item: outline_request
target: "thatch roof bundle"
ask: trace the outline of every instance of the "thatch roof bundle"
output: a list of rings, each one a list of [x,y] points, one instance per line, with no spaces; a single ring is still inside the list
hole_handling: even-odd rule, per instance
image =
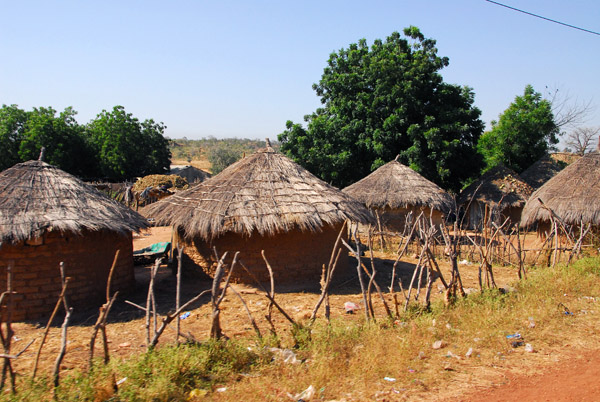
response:
[[[183,231],[184,236],[190,238],[199,237],[207,241],[229,232],[247,235],[257,232],[261,235],[271,235],[297,230],[319,232],[324,225],[332,226],[347,219],[364,223],[370,222],[372,218],[367,209],[357,201],[319,179],[305,169],[284,156],[274,151],[267,141],[267,147],[234,163],[217,175],[185,191],[176,194],[151,205],[145,213],[149,217],[155,218],[158,225],[172,225]]]
[[[465,204],[471,201],[477,201],[485,204],[496,205],[501,210],[507,207],[518,207],[522,206],[533,192],[533,188],[522,179],[518,174],[511,170],[500,164],[487,172],[478,180],[470,185],[462,191],[459,200],[459,204]]]
[[[85,229],[95,231],[107,229],[112,231],[126,233],[148,227],[143,217],[126,207],[108,198],[92,186],[57,168],[42,161],[30,161],[24,163],[20,163],[0,173],[0,243],[9,242],[13,243],[38,237],[46,231],[55,231],[79,233]]]
[[[537,161],[532,165],[520,174],[520,177],[534,189],[540,188],[541,186],[567,166],[567,163],[558,160],[550,156],[546,156]]]
[[[537,222],[550,220],[550,212],[542,206],[538,199],[542,200],[545,205],[549,208],[566,223],[571,224],[590,223],[594,225],[600,225],[600,153],[595,152],[584,156],[568,166],[533,193],[527,202],[522,214],[521,226],[530,226]]]
[[[382,166],[361,180],[341,190],[361,202],[369,208],[383,209],[387,208],[394,209],[415,206],[421,206],[445,212],[451,211],[453,204],[452,197],[441,188],[425,178],[410,168],[395,160]]]

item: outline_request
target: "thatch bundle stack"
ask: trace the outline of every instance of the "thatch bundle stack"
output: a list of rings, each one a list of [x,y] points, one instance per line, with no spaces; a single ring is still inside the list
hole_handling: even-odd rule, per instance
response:
[[[188,182],[185,178],[175,174],[167,175],[154,174],[145,176],[137,180],[133,186],[132,190],[139,193],[143,191],[149,187],[164,187],[165,189],[178,190],[186,190],[189,186]]]

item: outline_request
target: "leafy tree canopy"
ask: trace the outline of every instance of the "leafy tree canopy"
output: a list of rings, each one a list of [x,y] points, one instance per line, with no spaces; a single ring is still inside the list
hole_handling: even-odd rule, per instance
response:
[[[89,145],[83,135],[83,129],[75,120],[76,111],[69,107],[59,114],[52,108],[39,107],[28,112],[22,140],[19,147],[19,158],[24,161],[38,159],[42,147],[46,147],[45,161],[73,174],[86,177],[91,174],[90,158],[91,158]]]
[[[27,112],[16,105],[3,105],[0,109],[0,171],[8,168],[17,163],[38,158],[42,147],[46,148],[45,161],[73,174],[87,179],[100,178],[115,180],[122,180],[154,173],[166,173],[170,164],[169,142],[164,136],[165,126],[150,119],[140,122],[130,114],[126,113],[122,106],[116,106],[112,112],[103,111],[98,117],[86,126],[79,125],[75,119],[77,112],[71,107],[67,107],[63,112],[59,113],[51,107],[39,107]]]
[[[19,151],[20,144],[23,138],[24,128],[27,121],[27,113],[16,105],[3,105],[0,109],[0,171],[8,168],[20,162]]]
[[[398,156],[400,161],[446,189],[458,191],[464,182],[479,171],[481,164],[480,156],[474,151],[483,129],[479,110],[473,106],[474,95],[470,88],[444,83],[439,71],[449,63],[448,58],[438,56],[434,40],[425,38],[417,27],[409,27],[404,30],[405,39],[396,31],[384,41],[376,39],[370,48],[364,39],[331,55],[319,83],[312,85],[324,106],[304,118],[308,127],[288,121],[284,132],[278,135],[283,152],[323,179],[340,187],[344,187],[364,177],[377,168]]]
[[[498,121],[492,121],[492,129],[481,136],[478,145],[478,150],[483,156],[488,170],[501,163],[517,172],[521,172],[548,153],[553,146],[559,142],[557,137],[559,130],[555,122],[551,103],[547,100],[543,99],[541,94],[535,91],[531,85],[527,85],[522,96],[517,96],[511,105],[500,116]]]
[[[95,153],[98,157],[99,169],[102,176],[111,180],[121,180],[151,174],[163,174],[168,171],[170,163],[170,154],[168,141],[163,135],[165,127],[162,123],[155,123],[152,119],[141,122],[130,113],[126,112],[123,106],[115,106],[111,112],[104,110],[93,120],[87,125],[87,132],[90,137],[95,149]]]

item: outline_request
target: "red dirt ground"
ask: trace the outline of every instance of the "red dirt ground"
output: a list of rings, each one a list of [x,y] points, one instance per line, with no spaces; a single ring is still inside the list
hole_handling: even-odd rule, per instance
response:
[[[451,401],[455,402],[513,402],[536,401],[571,402],[600,401],[600,351],[596,350],[574,354],[563,359],[540,374],[529,376],[510,374],[506,374],[502,383],[486,389],[481,389]]]

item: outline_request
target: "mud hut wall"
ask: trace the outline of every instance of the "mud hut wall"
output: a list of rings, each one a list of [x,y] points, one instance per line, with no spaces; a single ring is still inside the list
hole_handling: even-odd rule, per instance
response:
[[[120,250],[119,258],[112,277],[111,294],[115,291],[127,292],[135,286],[132,247],[132,236],[106,231],[99,232],[85,232],[80,235],[51,232],[36,241],[22,242],[16,245],[4,244],[0,249],[0,291],[6,291],[6,268],[9,260],[14,260],[13,277],[13,289],[18,293],[13,296],[14,308],[13,319],[18,321],[45,318],[51,313],[60,293],[61,287],[59,264],[64,261],[66,276],[71,277],[67,293],[70,304],[76,311],[101,305],[106,300],[106,287],[108,276],[116,250]]]
[[[444,223],[444,216],[441,211],[435,210],[432,212],[431,208],[427,207],[411,206],[412,207],[390,209],[390,208],[384,209],[380,214],[382,225],[389,230],[396,232],[403,232],[406,222],[406,218],[409,213],[412,212],[413,223],[422,211],[425,218],[429,219],[431,213],[432,222],[436,227]]]
[[[230,263],[236,251],[240,251],[239,258],[250,271],[262,282],[269,282],[269,275],[260,251],[263,250],[273,270],[276,284],[289,284],[304,283],[319,284],[323,264],[328,264],[333,246],[342,225],[334,227],[324,227],[322,232],[304,232],[296,230],[271,236],[262,236],[255,234],[250,237],[232,233],[227,234],[209,242],[198,239],[187,241],[178,234],[175,241],[185,245],[183,261],[184,274],[191,275],[195,272],[201,271],[209,276],[213,275],[218,262],[214,256],[213,246],[221,256],[227,250],[229,258],[225,262]],[[232,277],[232,281],[253,284],[253,279],[238,266]],[[343,249],[335,272],[341,273],[348,269],[348,258]]]
[[[503,223],[506,218],[510,218],[510,225],[517,224],[520,222],[521,216],[523,209],[524,206],[520,206],[516,207],[517,206],[513,207],[508,207],[503,210],[501,214],[502,218],[502,222],[499,222],[499,224]]]
[[[470,206],[466,214],[465,221],[467,228],[472,230],[481,229],[481,227],[485,218],[486,208],[486,204],[478,201],[473,201]],[[492,214],[492,221],[500,225],[508,218],[510,218],[510,225],[519,223],[521,218],[521,214],[523,210],[523,206],[506,207],[499,213],[495,206],[490,206],[490,211]]]

